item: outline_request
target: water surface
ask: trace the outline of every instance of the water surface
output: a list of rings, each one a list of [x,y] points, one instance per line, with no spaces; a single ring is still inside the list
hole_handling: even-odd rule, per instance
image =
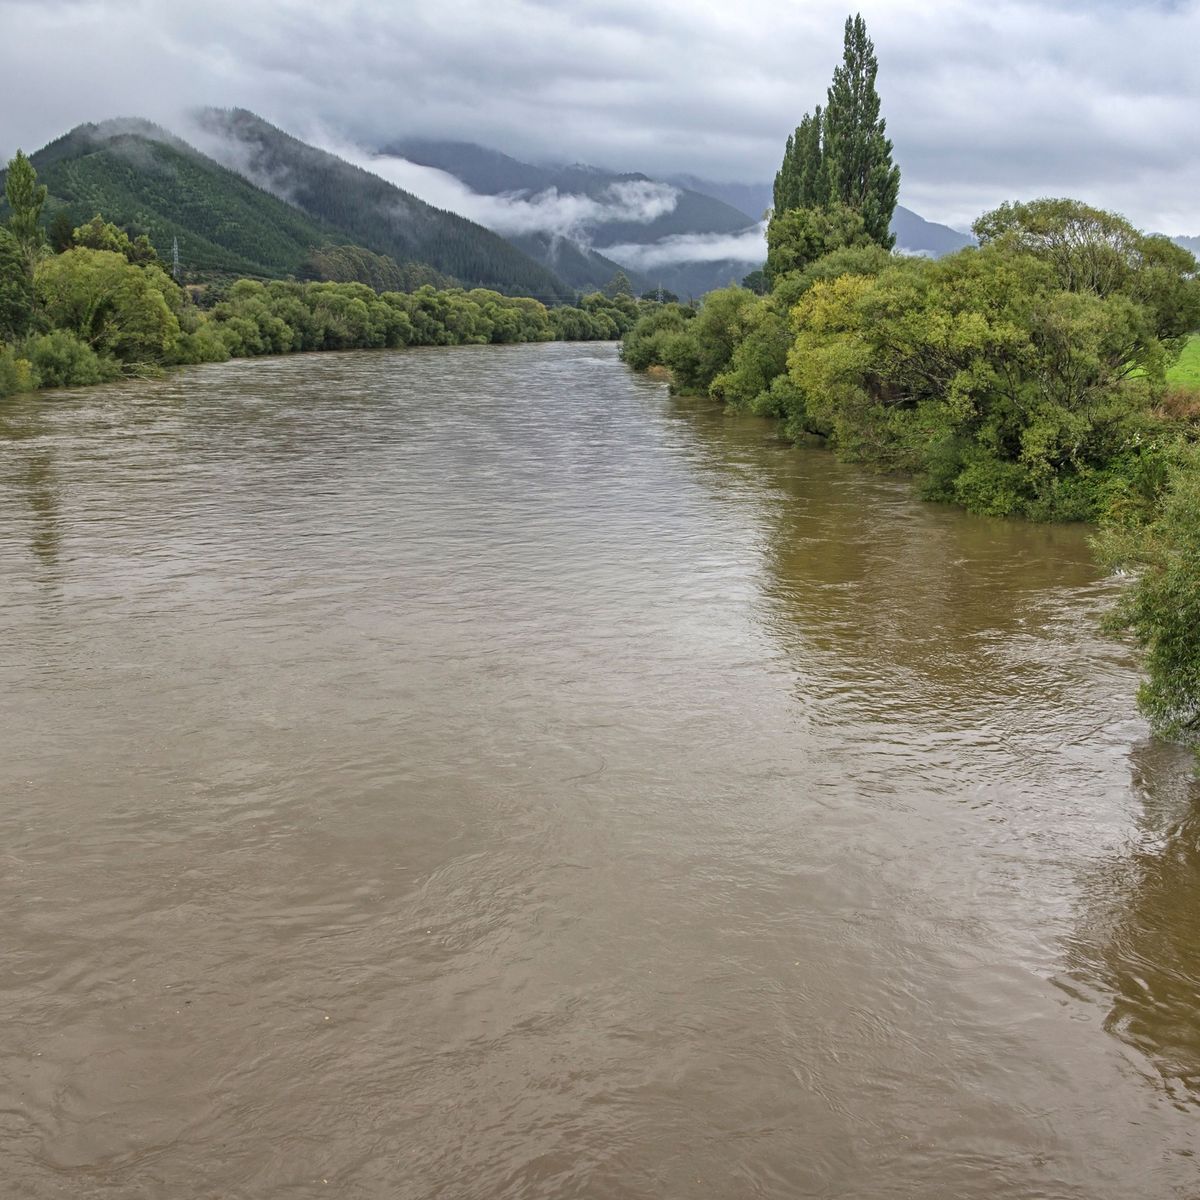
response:
[[[6,1194],[26,1198],[603,1198],[714,1197],[1196,1198],[1200,1185],[1200,797],[1187,755],[1149,740],[1134,710],[1135,662],[1094,630],[1114,585],[1092,566],[1083,530],[980,519],[913,500],[909,486],[778,444],[769,425],[728,417],[624,371],[612,347],[550,345],[309,356],[190,369],[165,380],[8,401],[0,410],[0,1150]]]

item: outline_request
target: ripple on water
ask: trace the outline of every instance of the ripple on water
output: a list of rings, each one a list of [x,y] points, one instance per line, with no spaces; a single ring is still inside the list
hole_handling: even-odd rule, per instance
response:
[[[315,356],[195,368],[163,381],[10,401],[0,412],[0,729],[0,906],[8,933],[0,979],[0,1127],[8,1186],[27,1197],[321,1196],[378,1197],[938,1196],[1116,1198],[1191,1194],[1200,1080],[1196,786],[1186,759],[1148,741],[1132,707],[1133,663],[1094,629],[1114,585],[1097,577],[1081,530],[985,520],[914,501],[904,481],[870,476],[624,372],[611,347],[553,345]]]

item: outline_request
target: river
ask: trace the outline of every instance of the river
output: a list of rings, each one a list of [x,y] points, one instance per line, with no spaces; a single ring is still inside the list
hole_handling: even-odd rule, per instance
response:
[[[730,417],[625,370],[611,345],[542,345],[301,356],[191,368],[163,380],[10,400],[0,407],[0,1176],[5,1197],[71,1200],[848,1198],[1144,1200],[1200,1196],[1200,794],[1187,753],[1151,740],[1135,709],[1136,661],[1095,627],[1116,586],[1092,564],[1083,530],[974,518],[914,499],[910,485],[779,444],[768,424]]]

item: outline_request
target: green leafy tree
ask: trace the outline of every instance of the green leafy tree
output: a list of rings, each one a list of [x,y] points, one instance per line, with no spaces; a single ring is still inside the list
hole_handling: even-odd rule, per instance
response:
[[[8,229],[0,227],[0,342],[11,341],[26,332],[32,322],[33,294],[33,283],[28,271],[26,257],[19,242]]]
[[[162,266],[161,262],[147,235],[143,234],[131,239],[128,234],[113,223],[106,221],[97,213],[91,220],[73,231],[72,244],[90,249],[111,251],[122,255],[129,263],[139,266]]]
[[[846,20],[843,62],[835,71],[824,109],[818,106],[813,114],[806,114],[787,142],[783,160],[774,185],[774,221],[793,209],[844,206],[861,214],[869,237],[888,250],[895,244],[889,226],[897,202],[900,173],[892,161],[892,142],[888,139],[876,85],[877,60],[861,14]]]
[[[120,254],[128,259],[126,252],[129,242],[128,236],[113,223],[105,221],[101,214],[97,214],[89,221],[73,230],[74,245],[94,250],[103,250]]]
[[[752,271],[742,278],[741,285],[758,295],[765,295],[769,290],[769,283],[764,270],[760,268]]]
[[[742,314],[743,335],[734,347],[727,366],[712,382],[710,393],[734,410],[761,412],[769,403],[765,399],[774,380],[786,372],[787,354],[792,338],[790,326],[786,316],[770,298],[763,298]]]
[[[1123,217],[1071,199],[1042,199],[1027,203],[1005,204],[979,218],[972,227],[982,246],[997,243],[1034,256],[1050,264],[1061,289],[1106,297],[1120,292],[1149,308],[1153,337],[1168,344],[1169,353],[1178,353],[1183,339],[1200,325],[1200,288],[1195,257],[1163,236],[1144,234]]]
[[[785,149],[784,158],[774,184],[773,199],[774,209],[778,214],[797,207],[816,207],[828,202],[829,194],[822,139],[823,109],[818,105],[813,114],[805,114],[794,134],[789,136]]]
[[[836,204],[818,208],[796,208],[775,214],[768,227],[767,235],[768,251],[764,271],[767,280],[775,284],[787,273],[804,269],[831,252],[848,247],[869,246],[874,242],[861,213],[846,205]]]
[[[1128,631],[1146,652],[1145,667],[1148,675],[1139,692],[1139,704],[1160,734],[1195,738],[1200,732],[1200,447],[1192,446],[1180,452],[1169,471],[1169,486],[1156,517],[1143,527],[1109,529],[1095,542],[1101,558],[1113,566],[1131,567],[1139,571],[1136,580],[1124,593],[1107,622],[1111,631]]]
[[[45,388],[86,386],[117,378],[121,367],[113,360],[104,358],[70,332],[63,329],[53,329],[48,332],[27,338],[20,348],[30,365],[38,387]]]
[[[74,245],[74,230],[70,218],[65,210],[59,209],[55,214],[51,222],[48,233],[49,244],[54,253],[61,253]]]
[[[9,228],[24,252],[31,270],[44,244],[44,235],[40,222],[40,215],[47,196],[47,188],[37,183],[37,172],[28,158],[19,149],[7,167],[5,193],[10,209]]]
[[[666,339],[662,345],[663,364],[670,368],[675,386],[683,392],[707,393],[714,380],[729,364],[734,352],[749,328],[748,320],[752,311],[760,302],[754,294],[745,289],[735,286],[709,292],[694,319],[690,320],[682,331]]]
[[[679,295],[671,291],[660,286],[646,291],[641,294],[640,299],[653,302],[662,303],[678,303],[679,299]]]
[[[43,318],[53,327],[68,330],[102,357],[111,357],[127,364],[160,364],[171,361],[172,352],[181,332],[173,307],[179,304],[178,289],[160,269],[135,267],[117,252],[78,247],[39,262],[33,283]]]
[[[622,271],[617,271],[602,291],[607,298],[614,299],[619,296],[633,297],[633,288],[626,274]]]
[[[696,315],[692,308],[675,303],[668,303],[661,305],[654,305],[622,338],[621,357],[632,369],[644,371],[653,366],[665,365],[665,346],[672,337],[683,332]]]
[[[846,18],[843,62],[834,72],[821,127],[826,195],[830,203],[842,203],[860,212],[869,235],[881,245],[891,249],[895,240],[888,228],[897,202],[900,173],[892,161],[892,142],[886,136],[886,123],[881,114],[881,101],[876,89],[877,59],[862,16]]]

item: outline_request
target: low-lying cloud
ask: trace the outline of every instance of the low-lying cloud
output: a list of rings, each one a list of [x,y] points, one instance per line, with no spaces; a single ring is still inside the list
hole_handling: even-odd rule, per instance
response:
[[[648,224],[674,210],[680,191],[668,184],[650,180],[614,181],[597,196],[564,192],[552,187],[540,192],[514,192],[491,195],[475,192],[452,174],[393,155],[375,154],[319,131],[306,140],[382,178],[430,204],[468,218],[502,235],[541,233],[586,242],[588,228],[611,223]]]
[[[739,233],[731,234],[689,234],[669,236],[650,244],[625,243],[605,247],[603,253],[620,264],[635,270],[644,270],[686,263],[709,263],[729,261],[746,264],[761,264],[766,258],[765,222]]]

